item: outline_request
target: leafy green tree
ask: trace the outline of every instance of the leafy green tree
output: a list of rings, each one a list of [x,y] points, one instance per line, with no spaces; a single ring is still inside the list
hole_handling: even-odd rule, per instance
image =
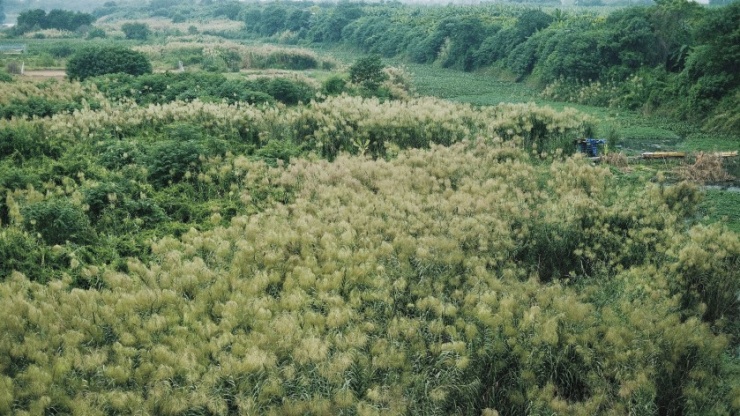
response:
[[[57,29],[61,30],[74,31],[83,26],[89,26],[95,21],[95,17],[90,14],[57,9],[51,10],[48,14],[42,9],[23,11],[19,16],[16,31],[22,33],[37,29]]]
[[[148,25],[144,23],[140,23],[127,23],[123,24],[121,28],[125,35],[126,39],[139,40],[145,40],[149,37],[151,33],[150,29]]]
[[[442,63],[443,67],[453,67],[469,71],[474,69],[475,53],[485,37],[485,29],[483,23],[479,17],[463,17],[461,18],[452,18],[445,21],[440,24],[440,29],[444,31],[449,42],[449,47]]]
[[[661,48],[660,39],[653,30],[650,20],[650,9],[636,7],[623,9],[612,13],[608,16],[603,28],[599,28],[599,51],[605,69],[604,73],[608,73],[611,78],[624,79],[643,67],[654,67],[664,63],[664,56],[660,53]]]
[[[358,59],[350,68],[350,78],[353,83],[359,84],[370,90],[376,90],[380,85],[384,81],[388,78],[387,74],[383,71],[384,67],[379,56],[370,56],[368,57]]]
[[[477,62],[478,66],[485,66],[505,58],[518,46],[538,31],[546,28],[554,21],[553,17],[539,10],[525,10],[518,18],[514,26],[497,31],[482,42],[480,49],[477,55]]]
[[[317,21],[312,29],[313,33],[313,41],[320,42],[337,42],[341,40],[343,28],[353,21],[359,18],[363,15],[363,10],[354,3],[346,2],[339,2],[337,6],[326,12],[318,16]]]
[[[260,32],[263,36],[270,36],[285,30],[285,26],[287,18],[287,11],[279,4],[272,4],[265,9],[262,13]]]
[[[692,27],[696,26],[701,20],[706,10],[696,2],[685,0],[655,0],[656,6],[651,9],[651,22],[659,41],[658,45],[667,69],[673,72],[678,72],[682,70],[688,51],[694,44]]]
[[[46,12],[41,9],[35,9],[31,10],[28,10],[20,13],[17,19],[17,24],[15,30],[19,33],[24,33],[31,30],[35,28],[40,29],[45,26]]]
[[[696,35],[699,44],[687,58],[685,68],[681,75],[682,87],[684,91],[688,90],[688,95],[693,107],[703,112],[709,111],[719,100],[726,96],[732,96],[733,92],[740,88],[740,76],[737,69],[740,61],[740,27],[737,23],[740,18],[740,2],[735,2],[728,6],[711,10],[708,15],[697,28]]]
[[[222,2],[216,6],[213,12],[213,17],[225,17],[231,20],[239,20],[239,16],[243,9],[242,3],[235,1],[230,1],[226,2]]]
[[[296,9],[289,14],[285,23],[285,28],[293,32],[298,32],[302,30],[308,30],[310,22],[311,14],[308,10],[302,10]]]
[[[262,13],[260,9],[255,8],[251,8],[247,9],[241,14],[241,20],[244,21],[246,30],[252,32],[258,32],[261,26]]]
[[[538,68],[544,81],[549,82],[559,78],[575,81],[598,80],[605,68],[599,48],[599,37],[604,33],[596,31],[573,32],[558,32],[556,36],[553,36],[543,47],[551,52],[542,56]]]
[[[132,75],[140,75],[152,72],[151,64],[143,53],[117,46],[108,46],[106,47],[92,47],[84,49],[72,56],[67,63],[67,76],[71,79],[77,79],[82,80],[92,77],[106,74],[119,73],[124,73]]]

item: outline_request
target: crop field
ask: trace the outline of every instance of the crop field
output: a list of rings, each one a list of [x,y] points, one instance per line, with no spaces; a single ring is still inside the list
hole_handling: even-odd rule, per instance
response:
[[[398,5],[226,3],[164,7],[156,2],[139,8],[106,3],[94,28],[70,30],[27,24],[1,36],[27,42],[26,70],[65,70],[67,77],[21,76],[16,56],[0,56],[0,135],[0,414],[23,415],[731,415],[740,413],[740,207],[737,158],[720,158],[712,152],[738,149],[737,135],[667,114],[567,98],[566,93],[599,98],[623,86],[558,80],[545,87],[492,65],[465,72],[457,38],[436,36],[462,23],[455,14],[485,15],[490,37],[503,36],[522,19],[568,25],[567,15],[496,5],[427,8]],[[367,55],[356,50],[390,45],[364,33],[410,30],[428,28],[407,54]],[[574,150],[574,138],[606,137],[609,151],[599,164]],[[660,150],[689,151],[685,160],[637,161],[637,153]],[[441,50],[434,62],[418,63],[437,42]],[[707,113],[731,127],[733,115],[719,110]],[[608,13],[600,8],[588,22],[607,23]],[[469,38],[495,53],[497,43]],[[329,41],[338,32],[348,39]]]

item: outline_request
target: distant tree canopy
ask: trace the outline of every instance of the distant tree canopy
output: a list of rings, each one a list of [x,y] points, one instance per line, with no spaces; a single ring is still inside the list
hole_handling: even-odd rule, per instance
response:
[[[111,47],[93,47],[84,49],[72,56],[67,63],[67,76],[71,79],[77,79],[81,80],[100,75],[116,73],[124,73],[132,75],[140,75],[152,72],[152,65],[143,53],[121,47],[113,46]]]
[[[4,9],[3,0],[0,0],[0,23],[2,23],[4,22],[6,17],[4,11]]]
[[[740,93],[740,78],[736,69],[739,65],[737,12],[740,2],[736,1],[722,7],[705,7],[688,0],[657,0],[650,2],[634,0],[642,6],[621,8],[606,14],[559,9],[549,11],[524,7],[506,7],[490,4],[471,6],[450,5],[441,7],[406,5],[396,2],[373,3],[343,2],[336,4],[307,2],[233,3],[233,7],[241,7],[240,17],[245,23],[245,31],[257,37],[284,37],[294,42],[347,44],[369,54],[405,58],[413,62],[431,64],[468,71],[491,67],[522,80],[528,78],[538,84],[579,88],[590,83],[610,83],[623,89],[609,97],[598,98],[602,104],[649,110],[660,106],[682,118],[702,120],[724,105],[723,113],[740,129],[740,117],[732,117],[738,110],[735,97]]]
[[[51,10],[48,14],[42,9],[26,10],[18,15],[16,31],[21,34],[32,30],[45,29],[57,29],[61,30],[74,31],[83,26],[89,26],[95,21],[95,17],[90,14],[57,9]]]
[[[121,26],[121,28],[127,39],[138,40],[145,40],[149,37],[151,33],[150,29],[148,25],[144,23],[126,23]]]

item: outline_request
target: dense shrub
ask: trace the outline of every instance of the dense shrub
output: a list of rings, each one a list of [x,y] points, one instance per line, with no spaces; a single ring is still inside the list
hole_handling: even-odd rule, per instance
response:
[[[17,155],[23,158],[38,158],[46,156],[53,157],[57,157],[61,155],[63,151],[63,143],[60,141],[54,141],[43,137],[43,127],[32,124],[20,124],[22,125],[0,127],[0,157],[4,157]]]
[[[151,64],[143,54],[126,48],[115,46],[109,46],[105,47],[92,47],[84,49],[77,53],[68,60],[67,65],[67,76],[71,79],[76,79],[83,80],[91,77],[108,74],[123,73],[134,75],[140,75],[152,72]]]
[[[126,39],[141,40],[145,40],[151,35],[151,31],[146,23],[133,22],[135,23],[125,23],[121,26],[121,30],[124,32]]]
[[[214,96],[224,100],[229,103],[235,103],[240,102],[250,104],[269,104],[274,103],[277,98],[265,91],[256,91],[257,85],[248,81],[242,80],[227,80],[214,90]]]
[[[38,97],[31,97],[26,100],[13,100],[8,104],[0,109],[0,118],[4,118],[8,119],[12,117],[48,117],[61,112],[73,112],[74,110],[82,108],[81,104],[73,102],[59,101],[54,101]]]
[[[98,78],[94,81],[100,91],[110,99],[117,100],[132,98],[139,104],[162,104],[177,100],[186,101],[200,100],[225,101],[229,103],[268,104],[278,101],[288,104],[296,104],[300,101],[307,102],[313,97],[316,91],[313,87],[304,82],[282,78],[270,78],[264,77],[252,80],[244,79],[228,79],[220,74],[198,73],[161,73],[135,77],[120,74]]]
[[[49,245],[65,244],[67,242],[82,245],[92,244],[95,239],[95,233],[88,218],[80,207],[66,200],[60,199],[56,200],[47,200],[24,206],[21,210],[25,228],[29,231],[39,234],[45,243]]]
[[[352,82],[360,85],[370,90],[377,90],[381,83],[387,79],[388,75],[383,72],[384,67],[379,56],[371,56],[359,59],[349,68],[350,79]]]
[[[38,239],[18,229],[5,227],[0,232],[0,256],[3,260],[0,264],[0,282],[10,278],[13,272],[22,271],[29,280],[45,283],[58,276],[69,264],[69,258],[63,250],[54,250],[42,245]]]
[[[322,85],[322,93],[329,95],[338,95],[344,92],[348,81],[339,75],[335,75],[326,79]]]
[[[88,31],[87,36],[88,39],[102,38],[106,38],[107,34],[106,34],[105,30],[104,30],[100,28],[93,28]]]
[[[156,186],[163,187],[191,178],[193,174],[197,175],[198,167],[200,163],[200,157],[202,149],[199,143],[186,137],[181,140],[173,138],[173,139],[155,143],[147,153],[147,164],[149,181]]]

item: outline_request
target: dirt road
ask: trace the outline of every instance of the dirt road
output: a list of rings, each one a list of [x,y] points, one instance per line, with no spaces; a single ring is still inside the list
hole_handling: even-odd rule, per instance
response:
[[[45,79],[50,78],[61,79],[65,78],[66,74],[65,70],[57,70],[54,69],[50,70],[32,70],[24,71],[23,76],[33,79]]]

